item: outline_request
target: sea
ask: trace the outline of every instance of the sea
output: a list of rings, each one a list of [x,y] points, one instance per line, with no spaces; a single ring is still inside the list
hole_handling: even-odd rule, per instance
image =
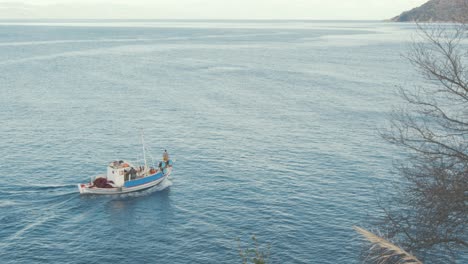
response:
[[[269,263],[359,263],[363,242],[352,226],[370,228],[384,216],[378,202],[396,194],[392,184],[399,179],[393,169],[393,161],[405,153],[381,139],[379,131],[388,126],[389,113],[403,102],[396,92],[401,87],[414,87],[423,82],[414,68],[405,58],[415,33],[415,25],[374,21],[232,20],[0,20],[0,155],[1,159],[0,194],[0,263],[243,263],[239,250],[256,247],[251,237],[256,237],[259,248],[269,256]],[[105,172],[108,162],[121,159],[142,161],[141,134],[145,141],[148,163],[157,163],[166,149],[175,162],[172,176],[159,186],[142,192],[113,196],[79,195],[77,185]]]

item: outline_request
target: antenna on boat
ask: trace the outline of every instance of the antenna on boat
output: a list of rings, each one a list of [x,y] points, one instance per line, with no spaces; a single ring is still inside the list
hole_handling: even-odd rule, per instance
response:
[[[144,161],[145,169],[145,171],[147,167],[146,152],[144,138],[143,129],[141,129],[141,139],[143,151]]]

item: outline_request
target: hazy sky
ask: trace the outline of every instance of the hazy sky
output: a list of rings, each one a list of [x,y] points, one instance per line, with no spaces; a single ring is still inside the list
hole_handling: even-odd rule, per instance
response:
[[[377,20],[386,19],[397,15],[404,11],[422,4],[428,0],[126,0],[17,0],[0,0],[0,19],[17,18],[100,18],[107,19],[111,18],[160,19],[271,19],[360,19],[364,20],[368,19]]]

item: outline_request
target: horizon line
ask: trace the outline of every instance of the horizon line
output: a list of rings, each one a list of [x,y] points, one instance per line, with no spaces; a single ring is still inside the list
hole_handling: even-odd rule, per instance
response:
[[[222,18],[0,18],[0,21],[42,21],[46,20],[51,21],[109,21],[296,21],[301,22],[299,21],[328,22],[343,21],[347,21],[360,22],[358,21],[373,22],[387,21],[390,19],[315,19],[301,18],[297,19],[283,18],[228,18],[230,19]]]

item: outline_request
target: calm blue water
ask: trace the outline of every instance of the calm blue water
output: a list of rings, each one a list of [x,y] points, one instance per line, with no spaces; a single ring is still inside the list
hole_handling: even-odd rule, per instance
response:
[[[376,128],[384,126],[386,114],[399,102],[394,93],[397,85],[413,85],[415,72],[401,56],[407,49],[413,26],[374,22],[240,21],[134,21],[9,24],[3,20],[0,24],[0,156],[2,160],[0,183],[0,258],[2,263],[238,263],[237,237],[246,244],[254,233],[261,243],[271,243],[273,263],[358,263],[360,240],[352,229],[353,225],[367,226],[382,214],[377,205],[377,193],[384,196],[390,193],[392,159],[399,153],[379,138]],[[162,186],[137,194],[107,197],[95,196],[81,197],[75,184],[88,181],[91,176],[105,172],[105,164],[116,159],[135,159],[140,157],[139,128],[144,128],[147,143],[156,159],[166,147],[177,161],[172,178]]]

